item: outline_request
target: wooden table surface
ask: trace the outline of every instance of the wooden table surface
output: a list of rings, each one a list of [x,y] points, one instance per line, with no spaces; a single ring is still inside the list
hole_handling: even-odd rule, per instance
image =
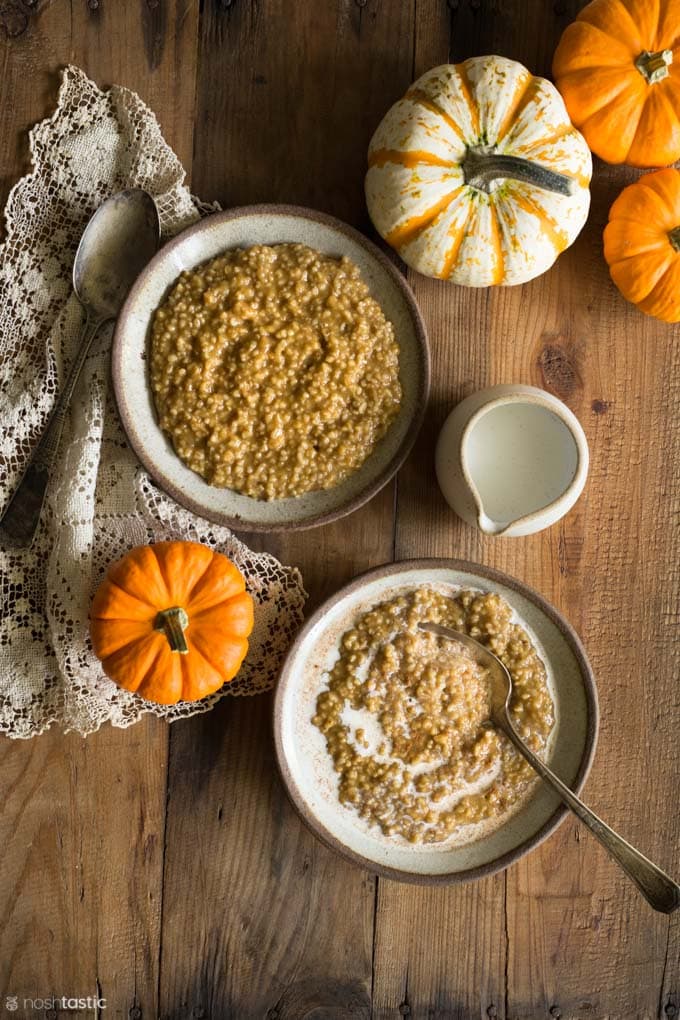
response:
[[[214,711],[171,727],[151,718],[124,732],[107,727],[87,740],[53,731],[29,742],[1,741],[0,1011],[6,995],[27,996],[100,994],[107,1003],[103,1016],[291,1020],[295,1018],[511,1018],[515,1020],[675,1018],[680,1012],[680,917],[655,916],[583,827],[569,818],[548,841],[505,873],[461,887],[426,889],[377,879],[332,855],[303,827],[289,805],[274,768],[269,697],[224,701]],[[391,559],[452,555],[495,566],[531,584],[562,610],[581,635],[597,673],[602,717],[598,754],[587,787],[588,802],[643,850],[677,875],[680,837],[678,741],[678,485],[680,470],[680,330],[654,322],[623,302],[611,283],[602,256],[602,231],[612,199],[636,172],[595,163],[592,213],[583,234],[552,270],[525,287],[470,291],[408,274],[430,331],[434,381],[426,425],[399,479],[349,519],[313,532],[251,541],[302,568],[313,606],[358,572]],[[60,66],[75,62],[100,84],[121,83],[137,91],[157,114],[165,135],[187,168],[195,194],[226,206],[271,201],[300,203],[334,214],[371,234],[362,193],[367,141],[382,115],[417,75],[437,63],[495,51],[548,75],[557,37],[581,5],[571,0],[177,0],[4,0],[0,4],[0,199],[28,166],[26,129],[54,106]],[[575,510],[548,532],[516,540],[485,539],[450,513],[433,480],[433,448],[438,428],[454,402],[479,387],[501,382],[538,384],[564,399],[584,424],[593,454],[589,482]]]

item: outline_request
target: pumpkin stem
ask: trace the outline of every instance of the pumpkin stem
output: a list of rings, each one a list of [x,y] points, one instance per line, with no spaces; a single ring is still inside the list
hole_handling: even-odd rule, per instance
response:
[[[654,84],[666,78],[669,74],[668,66],[673,62],[673,52],[669,49],[664,50],[655,52],[645,51],[641,52],[634,62],[637,69],[649,84]]]
[[[676,251],[680,252],[680,225],[668,232],[669,240],[672,246]]]
[[[466,183],[472,187],[489,193],[491,181],[500,178],[519,180],[546,190],[567,196],[572,195],[575,189],[575,181],[566,175],[550,170],[539,164],[519,157],[499,154],[480,148],[468,148],[461,165]]]
[[[155,629],[163,631],[170,645],[171,651],[186,655],[189,650],[185,639],[184,632],[190,621],[185,610],[180,607],[172,607],[158,613],[155,622]]]

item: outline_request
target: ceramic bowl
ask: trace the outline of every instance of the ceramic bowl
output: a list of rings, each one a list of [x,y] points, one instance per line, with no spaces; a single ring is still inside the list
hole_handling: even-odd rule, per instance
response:
[[[112,361],[113,385],[122,423],[134,452],[155,482],[182,505],[208,519],[227,526],[252,531],[269,531],[304,528],[329,522],[356,509],[374,495],[398,470],[413,444],[424,415],[429,385],[429,358],[425,327],[409,286],[387,257],[359,232],[330,216],[295,206],[264,205],[239,208],[207,217],[172,240],[156,255],[134,285],[120,314],[113,340]],[[400,350],[400,376],[403,392],[400,412],[385,436],[364,464],[337,487],[293,498],[270,501],[257,500],[228,489],[211,486],[178,459],[167,436],[159,429],[148,377],[147,351],[152,314],[179,274],[231,248],[284,242],[299,242],[333,256],[346,255],[357,264],[372,293],[393,325]]]
[[[360,866],[390,878],[420,883],[451,883],[480,878],[505,868],[535,847],[557,828],[567,812],[553,793],[537,780],[528,798],[498,828],[472,842],[415,846],[397,837],[385,837],[337,800],[337,777],[332,770],[322,734],[311,722],[318,693],[325,686],[324,676],[337,657],[339,638],[361,612],[401,591],[422,585],[433,585],[454,591],[463,588],[498,593],[511,605],[519,621],[530,632],[545,664],[557,715],[547,760],[556,773],[577,792],[583,787],[594,755],[598,724],[597,694],[592,671],[578,637],[562,616],[531,588],[500,572],[463,561],[434,559],[406,561],[381,567],[360,576],[324,603],[305,624],[286,658],[278,684],[274,708],[275,747],[279,768],[290,799],[305,823],[327,845]]]

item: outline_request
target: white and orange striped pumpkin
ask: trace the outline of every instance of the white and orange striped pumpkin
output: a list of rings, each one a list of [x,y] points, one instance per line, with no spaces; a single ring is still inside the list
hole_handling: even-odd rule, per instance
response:
[[[585,138],[571,125],[563,100],[552,83],[530,74],[520,63],[496,55],[469,59],[458,65],[441,65],[424,74],[387,113],[370,142],[366,194],[369,213],[377,230],[408,264],[423,274],[470,286],[521,284],[543,273],[576,237],[587,218],[592,160]]]

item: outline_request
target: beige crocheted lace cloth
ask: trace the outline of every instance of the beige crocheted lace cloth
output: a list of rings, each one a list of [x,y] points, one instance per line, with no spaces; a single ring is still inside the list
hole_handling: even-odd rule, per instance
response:
[[[224,694],[254,694],[272,688],[282,657],[301,621],[305,595],[299,571],[282,565],[270,555],[252,552],[229,531],[183,510],[153,485],[127,446],[108,385],[111,329],[103,330],[86,363],[72,403],[39,532],[30,551],[0,550],[0,731],[15,737],[31,737],[54,725],[86,735],[106,721],[125,728],[149,712],[171,720],[207,710]],[[78,240],[92,212],[107,196],[130,185],[147,189],[157,201],[164,237],[172,236],[208,210],[186,189],[183,168],[163,138],[156,118],[135,93],[117,86],[103,93],[78,68],[68,67],[64,73],[55,114],[31,130],[30,141],[34,170],[15,185],[6,207],[6,240],[0,251],[0,508],[6,505],[45,421],[75,349],[83,315],[71,288],[71,272]],[[247,660],[237,678],[208,700],[169,707],[154,705],[118,688],[105,677],[88,641],[89,602],[109,563],[136,545],[162,539],[193,539],[225,553],[243,570],[256,605],[256,623]]]

